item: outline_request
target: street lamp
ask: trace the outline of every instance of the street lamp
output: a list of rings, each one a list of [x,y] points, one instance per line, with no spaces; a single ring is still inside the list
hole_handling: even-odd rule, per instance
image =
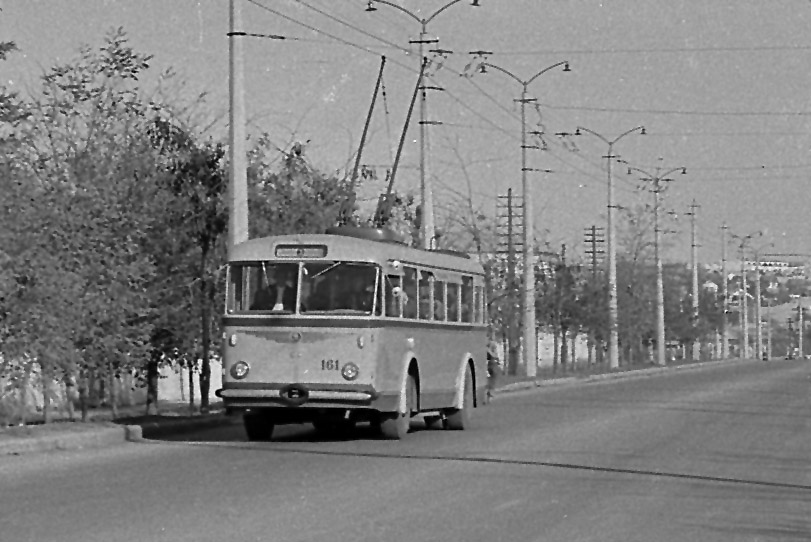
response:
[[[660,253],[661,235],[661,230],[659,226],[659,212],[661,185],[661,181],[668,181],[667,176],[680,170],[682,175],[686,174],[686,167],[677,167],[662,173],[661,166],[657,166],[655,175],[642,169],[629,166],[628,172],[637,171],[647,176],[643,179],[653,182],[654,206],[654,231],[655,235],[654,242],[656,273],[656,292],[657,314],[656,324],[657,334],[657,365],[666,365],[665,346],[664,296],[663,289],[663,276],[662,261]]]
[[[426,172],[425,151],[426,143],[425,130],[427,109],[425,87],[420,80],[422,92],[420,103],[419,137],[420,141],[420,184],[422,209],[421,218],[421,244],[424,249],[432,248],[435,232],[433,193],[430,179]],[[386,0],[368,0],[366,9],[367,13],[377,11],[376,4],[382,4],[393,8],[409,16],[420,24],[420,30],[419,39],[409,41],[409,43],[418,44],[420,67],[424,61],[424,45],[437,43],[438,39],[426,39],[427,31],[427,25],[438,15],[463,0],[452,0],[433,12],[428,17],[422,18],[400,5]],[[471,5],[479,8],[479,0],[473,0]],[[420,75],[421,80],[425,75]]]
[[[755,298],[756,302],[755,311],[755,321],[757,322],[756,333],[756,352],[759,360],[762,356],[763,352],[762,321],[761,306],[762,302],[760,281],[761,279],[761,254],[764,249],[774,247],[774,243],[769,243],[752,251],[755,258]]]
[[[722,306],[723,310],[722,323],[722,332],[721,355],[722,359],[726,359],[729,355],[729,329],[728,314],[729,310],[728,297],[728,283],[729,277],[727,271],[727,249],[726,234],[728,227],[725,222],[721,227],[722,235],[721,245],[722,249],[722,265],[721,269],[722,277]]]
[[[755,237],[761,237],[763,232],[757,231],[744,236],[739,236],[733,233],[729,234],[734,238],[738,240],[740,244],[741,270],[742,294],[742,305],[741,309],[742,313],[741,319],[742,335],[742,345],[739,354],[740,359],[746,359],[748,354],[749,346],[748,319],[748,302],[747,298],[748,294],[746,272],[745,249],[748,242]]]
[[[642,136],[646,134],[644,126],[638,126],[623,133],[611,141],[600,134],[585,127],[576,128],[575,136],[586,132],[598,138],[608,145],[608,152],[606,156],[608,183],[607,228],[608,232],[607,247],[608,251],[609,283],[608,301],[609,339],[608,352],[610,369],[616,369],[619,365],[618,336],[617,276],[616,263],[616,235],[613,214],[615,206],[614,199],[614,191],[611,173],[611,163],[614,158],[613,151],[614,144],[629,134],[639,131]]]
[[[520,84],[522,88],[521,96],[518,100],[521,107],[521,173],[523,197],[523,265],[524,282],[523,299],[523,355],[527,376],[534,377],[537,370],[535,302],[534,230],[534,218],[532,188],[527,175],[528,170],[526,152],[529,147],[527,143],[526,116],[526,104],[537,100],[528,97],[527,90],[529,85],[542,75],[558,67],[563,67],[563,72],[571,72],[568,61],[562,61],[546,67],[538,72],[528,79],[524,80],[507,70],[497,65],[487,62],[481,62],[473,72],[486,73],[486,68],[491,68],[504,74]]]

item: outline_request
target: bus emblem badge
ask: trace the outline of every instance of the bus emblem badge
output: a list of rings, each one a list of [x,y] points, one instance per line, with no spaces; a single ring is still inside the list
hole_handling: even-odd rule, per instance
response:
[[[303,387],[295,385],[291,385],[280,389],[280,395],[284,401],[293,406],[298,406],[306,402],[309,398],[309,393],[307,389]]]

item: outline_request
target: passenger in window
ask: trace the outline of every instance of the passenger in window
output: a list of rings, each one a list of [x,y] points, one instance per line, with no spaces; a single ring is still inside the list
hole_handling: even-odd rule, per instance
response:
[[[421,280],[419,286],[419,318],[425,320],[430,319],[433,313],[433,309],[430,296],[430,283],[426,280]]]
[[[373,306],[374,292],[374,284],[373,280],[366,276],[368,274],[358,271],[349,278],[349,281],[340,298],[339,303],[337,308],[356,310],[367,312],[371,312]]]
[[[400,285],[400,277],[395,275],[390,275],[386,277],[385,284],[386,316],[398,317],[401,316],[400,311],[400,304],[402,296],[402,289]]]
[[[444,321],[446,319],[444,297],[445,299],[445,283],[441,281],[434,281],[434,320]]]
[[[463,322],[473,322],[472,317],[473,287],[472,280],[468,277],[463,277],[461,293],[462,300],[461,301],[461,316]]]
[[[328,277],[318,277],[315,282],[315,286],[311,287],[312,293],[307,299],[307,310],[318,311],[328,310],[333,307],[332,298],[334,297],[332,284],[332,280]]]
[[[256,293],[250,308],[254,310],[295,311],[296,289],[294,271],[283,267],[269,268],[263,268],[264,284]]]
[[[416,269],[412,268],[406,268],[403,279],[403,295],[404,309],[403,316],[407,318],[417,318],[418,301],[417,274]]]
[[[437,288],[435,287],[436,281],[431,277],[420,282],[420,319],[424,319],[445,320],[445,309],[440,297],[436,295]],[[432,299],[431,292],[435,294]]]
[[[406,318],[417,318],[417,302],[414,296],[408,294],[404,289],[401,294],[403,297],[403,316]]]
[[[459,318],[458,307],[458,284],[448,284],[447,299],[448,321],[457,322]]]

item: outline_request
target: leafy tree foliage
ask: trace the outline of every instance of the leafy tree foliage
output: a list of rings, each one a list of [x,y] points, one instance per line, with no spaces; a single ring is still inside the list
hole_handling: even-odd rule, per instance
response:
[[[151,310],[145,286],[154,274],[154,264],[142,254],[141,246],[154,222],[150,206],[154,192],[154,155],[144,133],[147,103],[138,96],[138,76],[148,67],[150,58],[131,49],[122,30],[111,32],[99,50],[83,47],[76,61],[53,68],[43,76],[41,93],[31,101],[28,118],[16,130],[19,143],[8,158],[10,175],[2,180],[8,198],[3,208],[3,225],[15,289],[3,324],[3,352],[5,359],[18,359],[25,354],[37,360],[44,376],[79,378],[85,383],[92,372],[112,379],[136,364],[143,356],[151,329],[149,322]]]
[[[349,179],[325,175],[312,167],[306,159],[306,147],[295,143],[290,150],[283,153],[281,163],[277,169],[275,165],[278,150],[273,147],[266,135],[256,140],[249,153],[248,161],[250,236],[254,237],[292,233],[323,233],[327,228],[337,225],[341,219],[341,212],[346,201],[354,199],[354,193]],[[356,216],[349,221],[357,222]]]
[[[203,411],[209,409],[211,347],[212,327],[216,329],[216,307],[220,299],[227,219],[225,195],[227,191],[227,174],[224,168],[225,147],[221,144],[210,141],[201,142],[188,130],[159,117],[153,124],[150,131],[154,144],[160,149],[168,176],[162,186],[172,204],[166,219],[166,226],[171,228],[175,242],[165,254],[170,256],[153,255],[166,267],[176,267],[184,261],[186,272],[177,274],[187,280],[189,297],[172,296],[173,306],[181,310],[172,315],[165,314],[158,333],[153,335],[153,350],[148,373],[154,377],[159,355],[172,357],[175,352],[195,352],[200,358],[200,404]],[[193,328],[186,327],[181,316],[197,315],[200,326],[199,342]],[[176,294],[184,288],[175,282]],[[178,239],[188,241],[178,243]]]

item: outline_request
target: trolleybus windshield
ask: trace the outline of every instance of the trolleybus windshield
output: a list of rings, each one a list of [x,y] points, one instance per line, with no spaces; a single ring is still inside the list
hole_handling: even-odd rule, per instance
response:
[[[229,271],[229,289],[228,310],[230,314],[276,313],[281,314],[372,314],[375,306],[379,270],[378,266],[366,263],[339,261],[320,261],[316,262],[257,262],[231,264]]]

